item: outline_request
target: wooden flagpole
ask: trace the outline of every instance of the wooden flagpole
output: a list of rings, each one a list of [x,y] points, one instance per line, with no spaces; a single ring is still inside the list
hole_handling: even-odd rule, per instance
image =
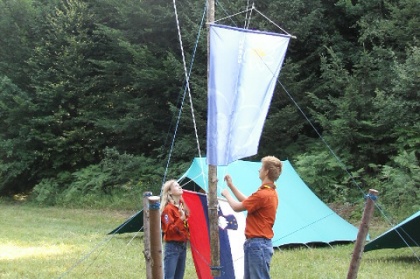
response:
[[[217,194],[217,166],[209,165],[208,168],[208,179],[209,184],[208,201],[209,226],[210,232],[211,265],[212,277],[220,277],[220,249],[219,238],[218,217],[218,213],[217,209],[218,205]],[[207,5],[207,27],[208,31],[207,38],[207,54],[208,58],[207,71],[207,79],[209,79],[210,55],[210,23],[214,22],[215,18],[215,5],[214,0],[208,0]]]

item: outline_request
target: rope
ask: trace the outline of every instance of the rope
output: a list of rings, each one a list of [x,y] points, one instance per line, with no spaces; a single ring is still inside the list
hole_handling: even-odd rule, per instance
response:
[[[199,157],[201,157],[200,144],[199,144],[197,128],[194,111],[192,99],[191,92],[189,85],[189,80],[190,74],[188,74],[186,64],[184,50],[183,46],[181,33],[176,4],[176,0],[173,0],[174,8],[176,19],[177,28],[179,40],[181,51],[184,70],[186,85],[186,86],[188,90],[188,94],[191,106],[191,111],[193,122],[196,139],[197,147],[199,155]]]
[[[80,265],[86,260],[97,250],[106,244],[109,243],[120,230],[135,217],[135,213],[121,225],[120,226],[116,231],[107,238],[106,238],[101,242],[96,245],[92,250],[87,253],[72,266],[67,270],[60,275],[57,279],[60,279],[65,277],[66,276],[73,270]],[[143,228],[144,227],[141,227],[134,237],[129,241],[127,245],[129,245],[134,238]],[[85,273],[89,267],[94,263],[94,261],[86,268]]]
[[[374,202],[375,206],[381,214],[385,221],[392,226],[395,226],[382,208],[377,202],[377,197],[372,198],[372,195],[364,195],[364,192],[357,182],[353,176],[349,171],[345,165],[339,158],[314,125],[307,116],[282,83],[278,81],[284,91],[310,125],[327,148],[342,168],[350,178],[352,183],[355,185],[364,196],[366,198],[371,198]],[[415,256],[420,260],[419,256],[415,252],[408,244],[404,237],[396,230],[395,230],[404,243],[410,248]],[[402,228],[400,228],[407,236],[411,238]]]
[[[58,279],[64,278],[67,275],[74,269],[84,262],[87,259],[98,249],[106,244],[114,237],[115,233],[109,237],[98,244],[89,252],[78,261],[66,271],[59,276]],[[88,266],[85,271],[86,272],[89,267],[94,263],[92,261],[91,265]]]
[[[275,26],[284,33],[294,39],[298,38],[297,37],[292,35],[284,29],[282,28],[266,16],[263,13],[256,9],[254,5],[252,5],[252,7],[245,10],[223,18],[218,19],[220,20],[215,20],[214,23],[227,19],[229,19],[238,15],[245,13],[246,15],[245,29],[249,28],[250,18],[253,10],[254,10],[268,21]],[[248,15],[249,13],[249,17]]]
[[[345,165],[336,154],[331,147],[326,141],[315,126],[308,117],[299,105],[294,99],[293,97],[288,91],[282,83],[278,80],[277,82],[283,89],[286,94],[309,124],[316,133],[321,140],[342,168],[351,179],[352,183],[354,183],[361,192],[363,194],[365,193],[356,181]]]
[[[282,28],[267,17],[259,11],[258,10],[254,8],[256,12],[257,12],[262,16],[268,21],[281,30],[292,38],[296,39],[297,38],[286,31]]]
[[[175,141],[175,140],[181,117],[182,111],[183,106],[187,89],[187,87],[189,91],[189,87],[186,86],[188,84],[185,80],[186,85],[184,86],[184,91],[180,108],[179,110],[175,128],[174,136],[173,136],[171,145],[168,157],[168,160],[165,169],[162,182],[162,186],[166,179],[167,175],[171,158],[173,152]],[[198,46],[199,39],[201,35],[201,30],[204,24],[205,20],[206,8],[208,7],[204,7],[204,9],[201,21],[200,28],[199,28],[191,60],[190,64],[190,68],[188,72],[187,77],[187,81],[191,75],[192,69],[194,63],[197,50]],[[196,133],[197,145],[198,151],[200,155],[200,149],[198,141],[198,137],[197,133]],[[194,127],[196,127],[195,123],[195,118],[194,113],[193,115],[194,123]],[[179,27],[179,24],[178,20],[177,18],[177,23]],[[175,8],[176,10],[176,5]],[[192,112],[193,113],[193,109]]]
[[[248,13],[246,13],[244,25],[244,28],[247,29],[249,28],[249,24],[251,20],[252,10]],[[251,1],[247,0],[247,4],[246,9],[250,9],[249,8],[251,5],[250,6],[250,2]],[[252,6],[253,7],[254,7],[254,3],[253,1]]]

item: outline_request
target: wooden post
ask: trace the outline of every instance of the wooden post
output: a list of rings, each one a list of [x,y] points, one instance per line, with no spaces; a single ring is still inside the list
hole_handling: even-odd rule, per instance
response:
[[[144,192],[143,195],[143,232],[144,248],[143,252],[146,264],[146,278],[149,279],[153,279],[152,274],[151,264],[150,243],[150,231],[149,206],[148,197],[152,196],[152,192]]]
[[[162,251],[161,225],[160,212],[159,208],[160,206],[159,200],[161,199],[157,196],[148,197],[149,205],[150,227],[150,245],[151,255],[152,279],[163,279],[163,272]]]
[[[360,225],[358,234],[354,249],[350,266],[348,272],[347,279],[353,279],[357,278],[358,268],[359,270],[360,263],[362,256],[364,244],[369,230],[369,223],[374,211],[374,202],[377,198],[378,191],[374,190],[375,189],[370,189],[368,194],[364,211],[362,219],[362,223]]]
[[[218,213],[217,209],[218,205],[217,194],[217,166],[209,165],[208,168],[209,192],[208,193],[208,207],[209,221],[211,256],[211,269],[213,277],[220,277],[220,251],[219,236],[218,217]],[[207,26],[208,30],[207,39],[207,54],[208,58],[207,71],[207,79],[209,79],[210,53],[210,39],[209,24],[215,21],[215,0],[207,0]]]
[[[217,170],[216,166],[209,165],[209,169],[208,173],[209,177],[209,185],[208,202],[209,220],[210,238],[211,260],[211,269],[213,277],[220,277],[220,250],[219,237],[218,214],[217,186]]]

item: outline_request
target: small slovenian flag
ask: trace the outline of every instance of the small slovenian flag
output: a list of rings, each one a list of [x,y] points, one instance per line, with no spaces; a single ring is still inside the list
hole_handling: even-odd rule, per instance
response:
[[[229,205],[227,201],[219,198],[219,208],[218,212],[219,218],[220,263],[221,267],[221,274],[220,278],[226,279],[243,278],[243,265],[244,259],[243,248],[243,244],[245,240],[244,232],[245,226],[245,214],[234,212]],[[183,195],[184,200],[190,210],[189,224],[191,249],[196,272],[199,279],[206,279],[213,278],[211,274],[211,265],[208,208],[207,196],[204,194],[184,190]]]

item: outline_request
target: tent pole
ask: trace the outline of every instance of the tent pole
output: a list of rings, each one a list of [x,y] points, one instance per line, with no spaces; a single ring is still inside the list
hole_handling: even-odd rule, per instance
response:
[[[220,251],[219,236],[218,217],[218,213],[217,209],[218,205],[217,194],[217,166],[209,165],[208,168],[209,190],[208,195],[208,206],[209,222],[210,236],[211,258],[211,269],[213,277],[220,277]],[[208,29],[207,38],[207,80],[209,79],[210,55],[210,23],[214,22],[215,16],[215,4],[214,0],[207,0],[207,31]]]
[[[362,256],[363,251],[363,247],[368,233],[370,220],[373,214],[374,208],[374,201],[377,199],[378,191],[370,188],[369,193],[366,197],[367,199],[360,226],[355,245],[353,252],[351,263],[348,272],[347,279],[356,279]]]
[[[149,206],[148,197],[152,196],[152,192],[148,191],[143,193],[143,218],[144,246],[143,254],[145,259],[146,265],[146,278],[148,279],[152,279],[151,263],[150,244],[150,233],[149,228],[150,226],[149,221],[150,223],[149,214]]]
[[[162,243],[161,232],[160,209],[159,211],[160,203],[160,196],[152,196],[148,198],[149,204],[150,228],[150,242],[152,265],[152,279],[163,279],[163,273],[162,252]]]

